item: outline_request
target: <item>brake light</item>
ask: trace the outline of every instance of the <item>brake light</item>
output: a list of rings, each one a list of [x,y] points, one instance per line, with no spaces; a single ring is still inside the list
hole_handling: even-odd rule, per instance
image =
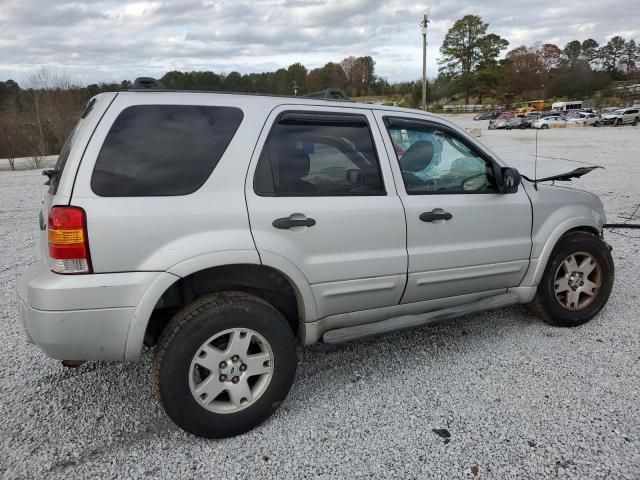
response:
[[[78,207],[53,207],[50,211],[48,219],[48,242],[49,256],[53,260],[52,271],[63,274],[74,274],[91,273],[92,269],[90,260],[86,220],[86,215],[83,209]]]

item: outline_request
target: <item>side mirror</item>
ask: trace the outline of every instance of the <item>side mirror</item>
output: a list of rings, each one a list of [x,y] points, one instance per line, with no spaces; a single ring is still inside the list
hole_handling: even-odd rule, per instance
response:
[[[508,167],[502,167],[501,170],[501,175],[500,190],[502,194],[516,193],[521,182],[521,176],[519,172],[514,168]]]

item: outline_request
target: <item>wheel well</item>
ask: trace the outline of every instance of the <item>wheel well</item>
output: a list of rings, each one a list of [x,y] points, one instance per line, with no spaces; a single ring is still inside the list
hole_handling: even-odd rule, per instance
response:
[[[592,227],[586,226],[580,226],[571,229],[564,233],[560,238],[562,238],[574,232],[583,232],[592,234],[599,237],[601,236],[601,233],[596,229]]]
[[[239,291],[255,295],[271,304],[285,317],[292,329],[293,333],[297,334],[300,316],[298,312],[303,311],[293,283],[282,273],[272,268],[259,265],[239,264],[214,267],[196,272],[180,279],[169,287],[160,298],[157,303],[147,325],[144,338],[145,345],[150,346],[155,345],[162,331],[173,315],[183,307],[198,298],[210,293],[226,291]]]

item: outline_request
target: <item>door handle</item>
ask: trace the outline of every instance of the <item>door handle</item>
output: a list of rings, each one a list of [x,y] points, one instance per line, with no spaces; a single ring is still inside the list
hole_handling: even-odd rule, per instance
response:
[[[425,212],[420,215],[419,219],[424,222],[432,222],[436,220],[448,220],[452,219],[453,215],[448,212],[444,212],[438,213],[434,211],[430,212]]]
[[[280,229],[289,229],[293,227],[303,226],[310,227],[314,226],[316,223],[315,219],[311,218],[293,219],[289,217],[279,218],[272,222],[273,227]]]

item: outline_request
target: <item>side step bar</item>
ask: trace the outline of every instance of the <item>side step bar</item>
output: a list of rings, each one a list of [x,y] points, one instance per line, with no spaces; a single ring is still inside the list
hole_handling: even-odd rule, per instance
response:
[[[437,322],[452,319],[469,314],[501,308],[519,303],[519,298],[517,294],[510,292],[482,299],[471,303],[426,313],[413,315],[403,315],[386,319],[378,322],[336,329],[326,332],[322,337],[324,342],[330,344],[336,344],[364,338],[405,329],[418,327]]]

